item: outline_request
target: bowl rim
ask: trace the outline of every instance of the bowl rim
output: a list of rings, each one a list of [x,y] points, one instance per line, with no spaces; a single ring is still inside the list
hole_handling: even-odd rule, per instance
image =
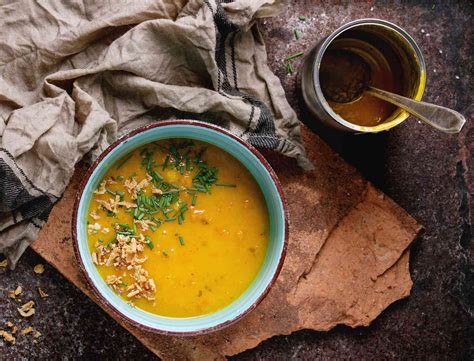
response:
[[[99,302],[100,306],[121,320],[133,325],[142,330],[148,331],[153,333],[172,336],[194,336],[206,334],[223,329],[237,322],[245,317],[259,305],[267,295],[279,276],[286,256],[289,236],[289,215],[283,190],[275,172],[269,163],[257,149],[226,129],[217,125],[201,121],[184,119],[176,120],[165,120],[139,127],[131,131],[119,138],[105,149],[87,170],[80,183],[76,193],[74,202],[71,226],[72,230],[72,237],[76,261],[88,285]],[[130,138],[151,129],[174,125],[186,125],[207,128],[222,134],[231,138],[250,151],[256,157],[266,170],[275,185],[282,203],[284,223],[284,236],[282,249],[277,267],[269,282],[263,291],[253,303],[241,313],[232,319],[224,321],[216,325],[199,330],[189,331],[170,331],[145,325],[131,318],[111,304],[102,294],[96,286],[87,271],[79,250],[79,244],[77,233],[79,204],[87,184],[92,174],[106,156],[119,145]]]

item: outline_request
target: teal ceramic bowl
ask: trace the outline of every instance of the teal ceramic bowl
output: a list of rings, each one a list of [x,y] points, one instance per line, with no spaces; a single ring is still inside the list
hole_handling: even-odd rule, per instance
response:
[[[263,299],[278,276],[284,260],[288,235],[288,222],[282,190],[274,171],[260,153],[251,146],[222,128],[206,123],[187,120],[159,122],[133,131],[110,146],[93,164],[82,181],[76,200],[73,216],[73,227],[72,231],[76,255],[79,265],[91,287],[105,308],[110,310],[123,319],[145,330],[170,335],[197,335],[221,329],[239,320],[255,308]],[[132,150],[150,142],[168,138],[185,138],[203,141],[214,145],[226,151],[236,158],[248,169],[260,186],[267,204],[270,222],[270,240],[264,263],[257,277],[245,292],[231,304],[217,312],[195,317],[181,318],[165,317],[150,313],[130,305],[116,294],[112,290],[101,277],[93,263],[87,240],[86,218],[93,192],[106,172],[114,163]]]

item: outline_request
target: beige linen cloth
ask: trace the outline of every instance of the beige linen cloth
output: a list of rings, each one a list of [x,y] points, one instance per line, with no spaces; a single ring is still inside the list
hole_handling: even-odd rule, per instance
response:
[[[77,162],[85,157],[89,160],[93,159],[117,138],[132,129],[171,116],[200,119],[218,123],[255,146],[272,149],[296,159],[303,168],[311,168],[302,146],[297,117],[287,102],[279,79],[268,69],[265,46],[254,20],[278,13],[279,5],[277,0],[250,0],[232,1],[204,0],[60,1],[50,0],[7,2],[0,1],[0,252],[5,254],[13,267],[25,249],[35,238],[47,219],[53,204],[60,198],[69,182]]]

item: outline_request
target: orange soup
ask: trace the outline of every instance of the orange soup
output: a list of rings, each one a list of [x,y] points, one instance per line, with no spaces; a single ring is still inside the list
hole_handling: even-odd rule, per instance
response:
[[[92,199],[87,220],[88,242],[93,261],[107,284],[126,301],[142,309],[162,316],[187,317],[211,313],[223,308],[239,297],[250,285],[257,275],[264,261],[269,237],[269,225],[268,212],[262,192],[253,177],[239,161],[221,149],[206,143],[181,139],[174,139],[155,142],[137,149],[120,160],[106,173]]]

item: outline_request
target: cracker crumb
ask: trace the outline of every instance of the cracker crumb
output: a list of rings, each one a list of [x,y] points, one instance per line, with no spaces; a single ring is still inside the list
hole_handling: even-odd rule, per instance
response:
[[[95,212],[97,211],[94,211],[90,212],[91,219],[92,217],[95,221],[96,220],[100,219],[100,216]]]
[[[120,294],[124,293],[127,298],[144,298],[148,300],[155,300],[156,285],[153,280],[145,269],[141,266],[148,258],[142,254],[146,246],[146,240],[142,233],[137,237],[132,237],[118,234],[116,242],[109,247],[105,247],[102,245],[97,245],[95,250],[92,254],[93,262],[99,265],[111,266],[134,271],[129,276],[135,281],[130,285],[122,279],[122,276],[110,275],[107,277],[106,282],[110,287]],[[127,277],[125,273],[123,277]]]
[[[131,208],[137,208],[137,204],[125,201],[121,201],[117,204],[120,206],[123,206],[128,209]]]
[[[45,298],[49,296],[45,291],[38,287],[38,289],[37,289],[39,294],[41,298]]]
[[[163,192],[162,190],[154,187],[152,187],[152,194],[157,194],[161,195]]]
[[[42,336],[42,334],[38,331],[36,329],[33,337],[36,338],[38,338]]]
[[[97,223],[91,224],[90,223],[87,227],[87,230],[88,234],[94,234],[98,233],[98,232],[101,228],[100,224],[96,222]]]
[[[34,304],[35,304],[33,300],[30,300],[19,308],[17,308],[18,311],[22,317],[30,317],[35,314]]]
[[[124,186],[129,194],[131,194],[132,198],[132,199],[136,199],[137,195],[136,187],[138,184],[134,176],[133,178],[125,180],[124,185]]]
[[[13,335],[6,331],[2,330],[1,329],[0,334],[4,339],[6,341],[12,344],[13,346],[16,342],[16,339]]]
[[[17,327],[10,321],[9,320],[6,324],[7,327],[11,329],[11,333],[14,334],[17,332]]]
[[[6,259],[0,262],[0,267],[2,268],[6,268],[8,265],[8,260]]]
[[[124,186],[129,194],[131,194],[131,198],[134,200],[137,199],[137,192],[138,192],[148,186],[150,181],[149,175],[147,173],[147,178],[142,180],[138,183],[134,176],[132,179],[128,179],[124,182]]]
[[[38,264],[34,266],[34,272],[37,274],[41,274],[43,273],[45,269],[44,270],[44,265],[42,264]]]
[[[30,326],[26,328],[21,331],[22,334],[25,335],[30,333],[33,332],[33,328]]]
[[[118,207],[118,203],[120,203],[120,196],[116,194],[115,198],[109,198],[109,200],[108,201],[100,200],[95,201],[102,206],[102,208],[109,212],[116,213],[118,212],[117,207]],[[100,230],[100,228],[99,228],[95,230]]]
[[[150,220],[146,220],[144,219],[140,220],[136,220],[135,218],[134,223],[140,226],[141,230],[145,232],[148,231],[149,227],[151,226],[156,227],[157,225],[156,223]]]
[[[100,183],[99,188],[95,191],[94,192],[95,194],[102,195],[106,193],[106,183],[108,182],[104,181]]]
[[[15,290],[11,291],[10,290],[8,294],[10,298],[14,299],[19,295],[20,295],[22,291],[22,287],[21,286],[17,286],[17,288]]]

